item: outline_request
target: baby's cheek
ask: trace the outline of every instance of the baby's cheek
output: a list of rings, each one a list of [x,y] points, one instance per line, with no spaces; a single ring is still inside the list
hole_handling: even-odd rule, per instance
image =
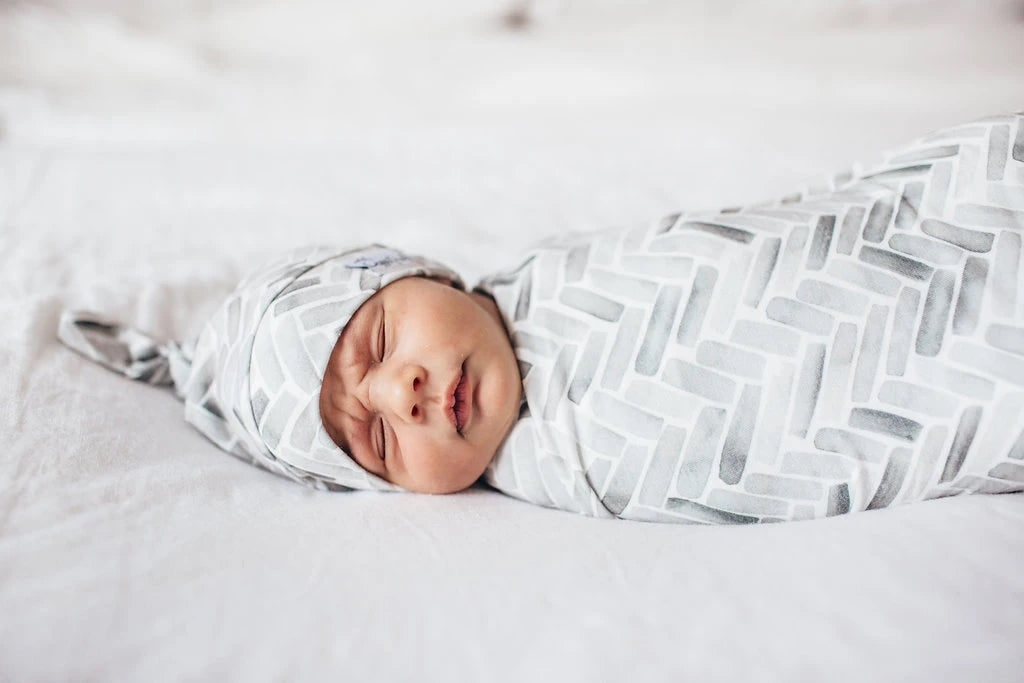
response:
[[[414,455],[407,466],[408,473],[417,483],[418,490],[434,493],[452,493],[463,489],[473,484],[482,473],[486,463],[480,464],[479,447],[466,443],[449,443],[445,444],[433,444]]]
[[[434,440],[425,437],[402,442],[402,456],[404,473],[415,490],[419,491],[432,492],[441,482],[446,470],[444,458],[440,457],[443,453]]]

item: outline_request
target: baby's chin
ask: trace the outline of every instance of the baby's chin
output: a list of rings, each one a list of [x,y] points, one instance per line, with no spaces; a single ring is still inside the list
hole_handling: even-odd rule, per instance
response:
[[[449,485],[443,484],[418,486],[414,488],[409,488],[410,492],[432,495],[446,495],[458,493],[467,489],[477,480],[475,479],[468,484],[457,484]]]
[[[436,472],[413,477],[404,482],[393,482],[412,492],[436,495],[444,495],[457,493],[473,486],[481,478],[491,458],[481,459],[483,463],[477,462],[471,467],[467,464],[457,470]]]

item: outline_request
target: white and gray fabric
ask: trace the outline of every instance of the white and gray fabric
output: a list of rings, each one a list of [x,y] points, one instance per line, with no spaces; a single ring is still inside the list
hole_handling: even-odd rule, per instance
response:
[[[813,518],[966,492],[1024,491],[1024,115],[989,118],[930,135],[886,156],[885,163],[834,178],[827,186],[757,206],[669,216],[641,229],[564,236],[532,250],[518,267],[483,280],[479,288],[494,296],[512,336],[526,391],[522,415],[485,474],[489,484],[532,503],[598,516],[677,522],[743,523]]]
[[[103,365],[129,377],[157,385],[172,385],[185,404],[185,419],[222,449],[290,479],[318,488],[336,490],[364,489],[395,490],[399,488],[360,468],[326,433],[319,412],[319,393],[329,356],[342,330],[358,307],[379,289],[399,279],[412,276],[439,278],[462,288],[460,276],[438,263],[375,244],[350,251],[328,246],[300,249],[261,267],[239,285],[206,324],[194,344],[183,346],[175,342],[160,342],[139,331],[125,328],[97,314],[68,310],[61,318],[58,335],[65,344]]]

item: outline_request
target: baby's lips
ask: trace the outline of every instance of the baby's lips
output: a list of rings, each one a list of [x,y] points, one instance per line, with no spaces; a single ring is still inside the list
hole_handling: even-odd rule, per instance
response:
[[[458,431],[459,427],[458,417],[455,409],[457,404],[456,393],[459,384],[463,376],[462,368],[453,375],[446,388],[444,403],[444,410],[446,415],[454,428]]]
[[[459,382],[456,387],[455,394],[456,399],[455,403],[457,427],[461,434],[466,427],[472,414],[472,395],[469,375],[464,370],[461,374]]]

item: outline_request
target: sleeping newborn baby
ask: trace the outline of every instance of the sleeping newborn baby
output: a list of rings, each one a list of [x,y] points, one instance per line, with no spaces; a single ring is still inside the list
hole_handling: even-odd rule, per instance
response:
[[[329,437],[363,469],[405,489],[425,493],[452,493],[468,487],[480,477],[517,417],[521,392],[520,376],[511,343],[494,301],[482,293],[462,291],[449,283],[412,276],[389,284],[361,305],[346,325],[328,361],[319,395],[320,414]]]
[[[156,384],[172,384],[185,403],[185,417],[217,445],[264,468],[318,488],[456,492],[481,479],[505,493],[539,504],[594,516],[670,522],[741,523],[813,518],[966,492],[1024,491],[1024,115],[992,118],[929,135],[887,156],[884,164],[837,177],[825,186],[769,204],[671,216],[638,228],[561,236],[533,248],[513,267],[466,289],[458,275],[439,263],[381,246],[301,249],[259,269],[239,285],[192,344],[161,343],[92,314],[67,312],[59,334],[67,345],[126,375]]]

